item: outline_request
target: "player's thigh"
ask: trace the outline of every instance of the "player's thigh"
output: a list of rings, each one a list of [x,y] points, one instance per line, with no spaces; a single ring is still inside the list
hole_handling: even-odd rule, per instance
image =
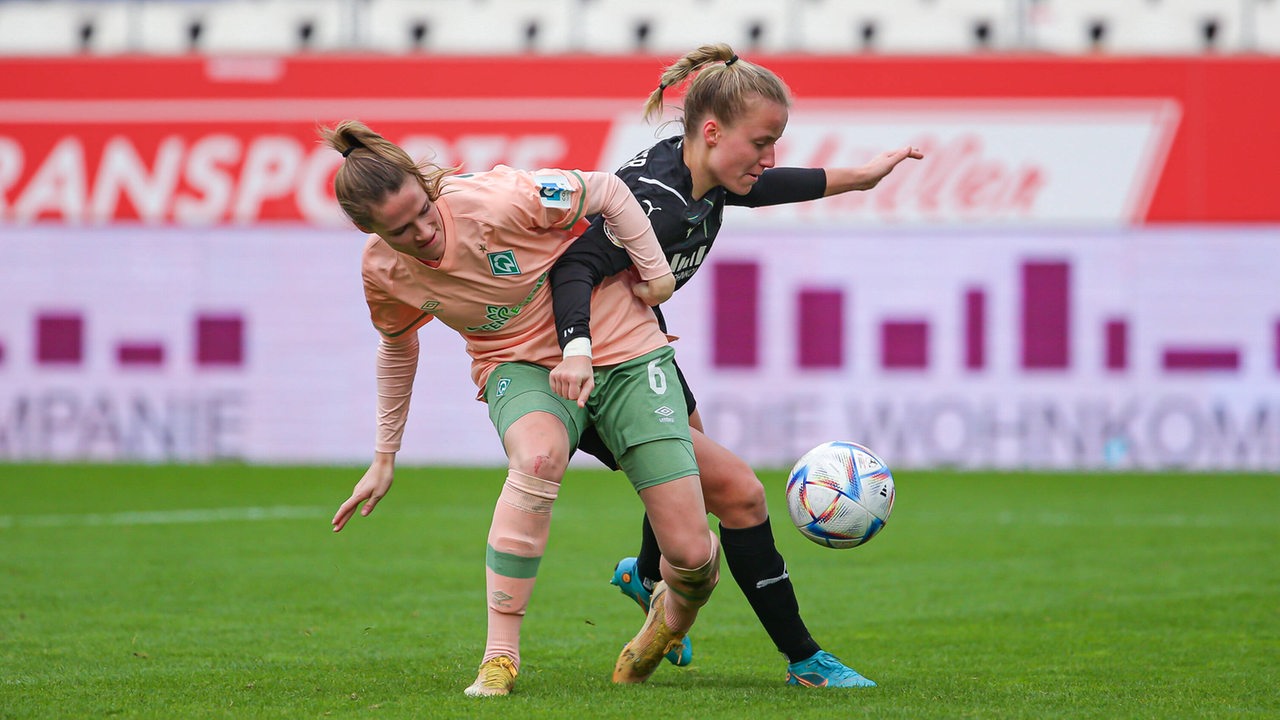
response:
[[[511,464],[516,469],[543,477],[550,477],[545,471],[551,470],[556,477],[561,475],[587,421],[587,413],[572,402],[551,391],[547,368],[527,363],[504,363],[495,369],[486,382],[485,393],[491,419],[501,438]]]
[[[695,429],[691,433],[707,511],[713,514],[727,527],[740,529],[758,525],[768,518],[767,504],[763,486],[750,466],[741,458],[703,433]]]
[[[706,515],[702,508],[701,489],[696,476],[687,476],[647,487],[639,491],[662,554],[670,564],[680,568],[691,569],[702,566],[711,558],[712,548]]]

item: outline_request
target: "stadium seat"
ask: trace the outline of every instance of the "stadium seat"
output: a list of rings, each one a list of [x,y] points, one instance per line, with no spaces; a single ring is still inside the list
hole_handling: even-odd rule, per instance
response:
[[[816,54],[863,52],[874,49],[875,37],[882,22],[885,8],[889,3],[876,2],[872,0],[800,0],[797,13],[799,26],[800,50]]]
[[[893,12],[882,16],[883,24],[874,37],[873,49],[887,53],[962,53],[1014,46],[1017,42],[1016,3],[1008,0],[904,0],[896,3],[883,3],[886,9],[892,8]]]
[[[82,53],[119,53],[128,51],[130,46],[129,34],[131,5],[101,0],[0,0],[0,55],[62,55]]]
[[[1271,54],[1280,53],[1280,0],[1254,0],[1251,17],[1242,18],[1242,25],[1245,29],[1243,42],[1243,50],[1254,50]]]
[[[681,23],[691,3],[672,0],[580,0],[576,30],[576,50],[597,54],[623,54],[652,51],[657,25]],[[694,45],[705,41],[700,39]],[[713,34],[708,27],[708,35]]]
[[[206,18],[211,12],[210,6],[219,4],[222,0],[193,0],[173,1],[152,0],[139,3],[138,20],[134,37],[136,41],[135,49],[147,54],[178,54],[198,50],[205,32]]]
[[[694,0],[686,3],[674,23],[669,15],[664,15],[652,28],[649,48],[659,54],[678,56],[708,42],[727,42],[737,51],[745,53],[789,52],[798,44],[795,33],[794,15],[788,11],[788,3],[777,0]]]
[[[1240,49],[1243,36],[1242,2],[1218,0],[1031,0],[1031,8],[1028,18],[1029,34],[1033,47],[1062,53],[1103,52],[1118,54],[1168,54]]]
[[[526,52],[548,54],[569,51],[571,36],[570,28],[577,0],[371,0],[368,5],[366,46],[377,52],[426,52],[450,54],[513,54]]]
[[[195,46],[202,52],[214,54],[232,53],[281,54],[318,50],[339,50],[353,47],[355,36],[355,19],[350,12],[352,6],[343,0],[220,0],[205,5],[201,29]]]
[[[899,0],[895,2],[876,0],[799,0],[799,49],[815,53],[877,52],[890,53],[964,53],[991,48],[1015,46],[1018,36],[1014,0]]]

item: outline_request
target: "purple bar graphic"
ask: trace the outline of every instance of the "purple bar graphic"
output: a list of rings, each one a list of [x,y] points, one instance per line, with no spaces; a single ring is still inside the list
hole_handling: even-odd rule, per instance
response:
[[[1064,369],[1068,367],[1069,349],[1069,290],[1070,268],[1066,262],[1027,262],[1022,267],[1022,367],[1029,369]]]
[[[985,314],[986,294],[982,289],[970,289],[965,292],[964,305],[964,337],[965,368],[972,370],[981,370],[985,365],[986,312]]]
[[[798,296],[798,314],[799,342],[797,350],[797,365],[802,368],[838,368],[843,366],[843,294],[838,290],[801,289]]]
[[[140,366],[155,367],[163,364],[164,356],[163,346],[159,343],[135,342],[120,342],[117,348],[117,363],[122,366]]]
[[[36,321],[36,364],[80,364],[83,360],[83,341],[84,325],[83,316],[79,314],[51,314],[38,315]]]
[[[712,364],[717,367],[758,367],[759,301],[759,264],[751,262],[726,262],[717,264],[712,268],[713,320]]]
[[[1274,351],[1275,355],[1274,362],[1276,371],[1280,371],[1280,320],[1277,320],[1274,327]]]
[[[884,321],[881,328],[881,364],[884,369],[922,369],[928,366],[928,325],[922,321]]]
[[[1126,370],[1128,366],[1128,323],[1125,319],[1109,319],[1105,324],[1105,367],[1109,370]]]
[[[196,321],[196,363],[200,366],[240,366],[244,364],[244,321],[241,315],[199,315]]]
[[[1187,371],[1239,370],[1240,354],[1238,350],[1231,349],[1185,348],[1167,348],[1163,355],[1163,366],[1164,370]]]
[[[5,346],[0,342],[0,364],[3,364],[5,357]]]

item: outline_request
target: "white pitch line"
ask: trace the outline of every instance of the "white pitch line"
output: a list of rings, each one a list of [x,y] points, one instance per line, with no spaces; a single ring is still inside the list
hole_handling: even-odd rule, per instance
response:
[[[1054,527],[1183,528],[1274,527],[1277,523],[1257,516],[1244,518],[1222,515],[1198,515],[1175,513],[1145,515],[1141,514],[1104,514],[1090,515],[1079,513],[1045,511],[1025,513],[1004,511],[991,515],[971,515],[961,518],[943,513],[916,513],[911,515],[912,519],[927,524],[946,524]],[[901,513],[904,518],[908,513]]]
[[[291,506],[272,506],[268,507],[254,507],[191,509],[160,511],[131,511],[103,514],[12,515],[0,516],[0,529],[19,527],[49,527],[132,526],[274,520],[285,519],[317,519],[330,517],[333,511],[319,507]]]

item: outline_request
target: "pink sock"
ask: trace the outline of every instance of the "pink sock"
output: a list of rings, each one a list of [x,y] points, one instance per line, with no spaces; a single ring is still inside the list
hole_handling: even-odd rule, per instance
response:
[[[495,509],[488,538],[486,557],[486,586],[488,610],[488,631],[483,661],[502,655],[510,656],[519,668],[519,636],[524,614],[535,584],[537,569],[547,544],[551,517],[551,507],[559,488],[557,483],[510,470]]]

